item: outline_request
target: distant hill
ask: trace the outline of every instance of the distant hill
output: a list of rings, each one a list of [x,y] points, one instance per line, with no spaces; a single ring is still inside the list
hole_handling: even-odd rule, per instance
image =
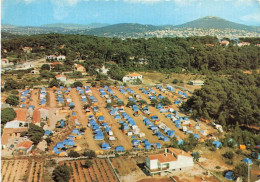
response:
[[[173,27],[178,28],[195,28],[212,29],[235,29],[244,30],[248,30],[250,31],[255,30],[256,27],[250,26],[245,25],[236,23],[220,18],[212,16],[205,16],[207,17],[200,18],[193,21],[192,21],[179,25]]]
[[[40,27],[56,28],[72,29],[83,29],[98,28],[110,25],[108,24],[96,23],[86,24],[88,25],[77,24],[61,23],[58,23],[54,24],[49,24],[43,25]]]
[[[120,24],[116,24],[104,27],[92,29],[85,32],[83,33],[92,34],[90,35],[105,36],[103,35],[110,36],[129,36],[132,34],[144,33],[146,32],[159,30],[164,28],[161,27],[152,25],[145,25],[133,23],[122,23]]]
[[[16,35],[11,33],[5,32],[1,32],[1,39],[4,40],[18,38],[20,37],[20,35]]]
[[[260,27],[254,27],[236,23],[220,18],[212,16],[208,16],[196,20],[179,25],[161,25],[157,26],[145,24],[129,23],[123,23],[111,25],[107,24],[99,23],[94,23],[86,25],[76,24],[65,24],[61,23],[53,24],[49,24],[36,27],[28,26],[18,26],[3,24],[1,28],[1,32],[6,32],[14,34],[24,35],[41,34],[53,33],[70,34],[86,34],[104,37],[133,38],[144,37],[142,38],[157,37],[177,37],[198,36],[202,36],[207,35],[221,37],[227,37],[234,39],[241,37],[255,37],[259,36],[260,32]],[[190,30],[190,28],[197,28],[202,30]],[[208,32],[207,29],[215,29],[215,31]]]

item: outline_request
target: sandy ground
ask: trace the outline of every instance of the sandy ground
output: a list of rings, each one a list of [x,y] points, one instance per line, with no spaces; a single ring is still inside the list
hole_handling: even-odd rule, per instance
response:
[[[120,130],[120,126],[118,122],[114,118],[114,116],[112,116],[109,114],[109,110],[108,110],[104,107],[106,106],[105,99],[101,97],[99,92],[96,88],[92,88],[93,95],[98,101],[98,107],[100,112],[102,112],[105,119],[105,122],[109,123],[110,126],[112,126],[113,135],[115,136],[116,140],[114,141],[109,141],[110,144],[111,142],[111,147],[119,146],[119,145],[123,146],[125,150],[129,150],[132,149],[131,138],[127,136]]]
[[[80,146],[83,149],[88,148],[86,149],[96,150],[100,150],[100,147],[95,140],[94,141],[93,134],[91,128],[88,127],[87,126],[88,122],[87,118],[83,109],[83,106],[80,97],[75,88],[73,88],[70,93],[70,95],[75,105],[74,111],[76,111],[78,118],[79,123],[81,123],[83,127],[87,127],[88,128],[85,131],[84,135],[80,140],[76,140],[76,141]],[[86,143],[87,143],[87,146],[83,144]]]
[[[37,108],[39,107],[39,100],[38,102],[39,96],[39,90],[38,89],[34,89],[31,94],[31,99],[33,100],[30,101],[30,105],[36,106],[34,107]]]

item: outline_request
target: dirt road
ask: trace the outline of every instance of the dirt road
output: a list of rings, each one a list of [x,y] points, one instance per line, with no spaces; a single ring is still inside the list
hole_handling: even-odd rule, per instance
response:
[[[39,100],[38,102],[39,96],[39,90],[38,89],[34,89],[31,94],[31,98],[30,105],[36,106],[34,107],[37,108],[39,107]]]
[[[120,127],[119,123],[113,118],[115,117],[110,115],[108,110],[104,107],[106,106],[105,99],[100,96],[99,91],[95,88],[90,89],[92,90],[93,96],[98,100],[98,104],[99,112],[100,110],[103,114],[105,119],[105,122],[109,123],[109,125],[112,125],[112,129],[113,133],[116,138],[116,141],[108,141],[114,146],[118,146],[120,145],[124,147],[126,151],[132,149],[132,146],[130,137],[127,136],[119,129]]]
[[[76,140],[77,144],[78,142],[80,146],[82,149],[88,148],[86,149],[95,150],[100,150],[100,148],[96,141],[94,140],[93,135],[91,128],[87,127],[87,126],[88,122],[88,120],[83,109],[83,105],[82,105],[80,97],[75,88],[73,88],[70,93],[71,98],[73,101],[75,105],[74,111],[76,111],[78,118],[79,123],[82,124],[83,127],[86,127],[88,128],[85,130],[84,136],[80,140]],[[87,146],[84,145],[84,143],[87,143]]]

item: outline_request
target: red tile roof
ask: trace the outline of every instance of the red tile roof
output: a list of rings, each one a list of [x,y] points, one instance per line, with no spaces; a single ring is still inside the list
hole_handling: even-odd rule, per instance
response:
[[[32,119],[32,123],[35,124],[36,123],[40,123],[41,119],[41,112],[39,110],[35,110],[33,113]]]
[[[22,141],[24,142],[20,142],[17,146],[17,148],[27,148],[28,149],[32,146],[33,142],[31,141]]]
[[[19,109],[15,111],[16,113],[16,118],[13,120],[24,121],[26,120],[26,110],[24,109]]]
[[[160,163],[170,162],[178,160],[171,154],[169,153],[165,153],[163,154],[158,154],[150,155],[147,157],[151,160],[159,160]]]
[[[57,75],[55,76],[56,78],[65,77],[66,79],[66,76],[64,75]]]
[[[139,74],[134,72],[134,73],[126,75],[127,76],[131,76],[133,77],[138,76],[142,76]]]
[[[1,138],[1,144],[3,145],[7,145],[8,143],[8,139],[10,138],[10,134],[16,133],[20,133],[26,131],[28,131],[28,128],[27,127],[23,127],[21,128],[4,128],[3,131]]]

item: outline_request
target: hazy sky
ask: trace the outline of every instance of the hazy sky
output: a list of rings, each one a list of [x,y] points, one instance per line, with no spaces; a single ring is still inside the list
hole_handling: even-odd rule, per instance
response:
[[[206,16],[217,16],[232,21],[248,25],[256,25],[260,26],[260,0],[2,0],[1,7],[1,18],[2,24],[27,25],[36,26],[45,24],[60,23],[66,23],[87,24],[95,22],[112,24],[119,23],[131,23],[152,24],[156,25],[169,24],[177,25],[199,18]]]

